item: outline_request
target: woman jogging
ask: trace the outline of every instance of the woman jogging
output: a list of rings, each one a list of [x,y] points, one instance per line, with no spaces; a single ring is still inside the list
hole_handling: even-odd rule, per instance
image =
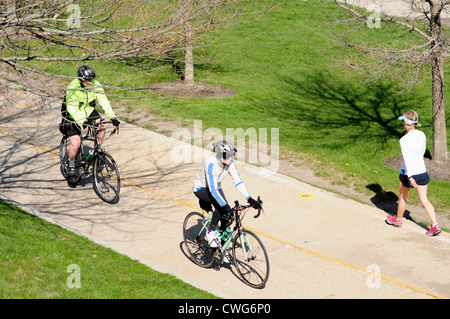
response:
[[[386,219],[387,223],[396,227],[401,227],[403,215],[405,211],[407,198],[411,188],[416,188],[420,201],[424,207],[431,221],[431,227],[426,233],[427,236],[437,236],[441,231],[436,219],[436,215],[434,207],[427,197],[428,184],[430,179],[426,169],[423,157],[426,149],[426,137],[424,133],[415,128],[421,126],[418,122],[418,115],[415,111],[409,110],[399,117],[403,122],[406,133],[400,140],[400,145],[403,158],[399,179],[399,189],[400,193],[398,207],[396,216],[388,215]]]

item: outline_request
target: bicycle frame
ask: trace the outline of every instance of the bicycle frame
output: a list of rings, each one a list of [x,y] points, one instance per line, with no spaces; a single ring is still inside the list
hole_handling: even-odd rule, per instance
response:
[[[89,133],[84,136],[81,137],[81,143],[79,149],[80,162],[79,165],[79,177],[84,178],[86,178],[86,173],[88,169],[93,163],[98,154],[99,147],[97,146],[99,145],[98,141],[98,137],[92,136],[88,136]],[[86,160],[86,155],[83,146],[85,140],[89,140],[94,141],[93,154],[87,162]]]
[[[267,252],[262,242],[256,234],[242,226],[242,221],[251,206],[252,205],[240,205],[236,200],[230,218],[221,218],[221,228],[231,226],[229,237],[225,240],[222,239],[223,230],[217,229],[221,235],[217,239],[223,243],[214,249],[207,241],[206,236],[211,224],[213,212],[192,212],[187,215],[183,223],[183,234],[185,246],[192,261],[201,267],[206,268],[210,268],[217,264],[221,264],[227,256],[227,262],[231,262],[231,256],[238,275],[243,281],[250,286],[256,288],[263,288],[268,279],[270,268],[268,256]],[[254,217],[257,218],[262,210],[262,202],[258,196],[257,206],[258,212]],[[230,249],[230,242],[232,250],[229,256],[227,249]]]
[[[81,136],[81,142],[79,150],[80,158],[80,163],[79,170],[80,168],[79,177],[84,178],[86,177],[85,173],[94,161],[98,154],[101,149],[100,139],[98,135],[98,128],[102,125],[107,124],[112,122],[101,120],[99,124],[93,125],[88,125],[88,132],[83,136]],[[94,141],[93,154],[88,161],[85,160],[86,156],[83,147],[84,141]],[[115,128],[110,134],[111,135],[115,134],[116,130]]]
[[[228,238],[220,248],[218,248],[221,254],[221,259],[222,259],[228,246],[234,238],[236,234],[236,237],[241,235],[241,243],[245,242],[249,248],[254,260],[255,255],[248,240],[247,236],[241,231],[245,229],[241,223],[241,217],[238,213],[251,207],[250,205],[246,206],[239,205],[238,201],[235,201],[235,206],[233,209],[234,214],[233,221],[236,225],[232,228],[232,232],[230,233]],[[213,212],[211,211],[208,218],[200,231],[200,233],[208,227],[209,228],[210,223],[212,219]],[[245,245],[242,247],[246,257],[246,261],[248,261]],[[256,218],[259,216],[260,212],[259,210],[258,213],[255,217]],[[221,235],[222,231],[218,230]]]
[[[75,166],[78,170],[78,175],[68,177],[67,170],[69,163],[68,152],[71,138],[65,135],[62,139],[60,145],[60,162],[63,175],[69,183],[76,184],[81,180],[93,175],[93,184],[94,190],[101,199],[108,203],[113,203],[117,201],[119,197],[120,187],[120,174],[116,163],[113,157],[101,147],[101,143],[105,140],[103,136],[99,136],[98,128],[105,124],[112,122],[107,121],[101,121],[94,125],[90,125],[88,131],[80,137],[81,141],[75,160]],[[84,147],[87,140],[93,141],[93,148],[90,149],[90,154],[92,151],[92,156],[85,157],[86,152]],[[119,131],[115,128],[110,132],[109,136]]]

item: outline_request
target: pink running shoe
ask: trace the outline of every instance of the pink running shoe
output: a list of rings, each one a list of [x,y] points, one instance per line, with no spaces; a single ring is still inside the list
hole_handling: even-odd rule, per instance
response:
[[[441,230],[438,224],[436,224],[430,228],[426,233],[427,236],[435,236],[439,234],[440,232],[441,234]]]
[[[387,223],[396,227],[402,227],[402,220],[397,220],[396,216],[394,216],[388,215],[386,219],[386,223]]]

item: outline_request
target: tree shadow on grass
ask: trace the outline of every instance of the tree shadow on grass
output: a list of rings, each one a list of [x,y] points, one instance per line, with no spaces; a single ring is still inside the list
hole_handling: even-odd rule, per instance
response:
[[[405,110],[414,109],[423,104],[426,98],[410,92],[398,93],[401,89],[395,82],[386,79],[370,84],[359,82],[354,79],[343,80],[334,75],[320,71],[297,77],[281,77],[279,90],[280,94],[272,99],[260,104],[266,112],[287,122],[284,131],[297,128],[303,130],[311,139],[305,147],[318,147],[328,151],[344,152],[350,145],[354,145],[360,142],[362,159],[371,155],[383,150],[391,139],[397,140],[404,134],[404,130],[398,118]],[[370,200],[377,207],[391,214],[397,211],[398,195],[383,190],[380,184],[370,184],[365,187],[375,193]],[[404,218],[411,219],[410,212],[406,210]],[[298,143],[306,143],[300,139]],[[353,149],[354,154],[358,153]]]
[[[350,141],[363,140],[372,140],[382,147],[385,142],[392,138],[398,139],[403,135],[403,129],[398,120],[398,116],[408,109],[412,109],[419,104],[423,102],[423,98],[418,97],[411,93],[398,94],[399,89],[395,82],[384,80],[372,84],[360,83],[355,80],[343,80],[324,72],[318,71],[299,78],[286,77],[282,78],[280,88],[282,92],[283,100],[270,101],[265,109],[273,115],[287,119],[292,123],[296,122],[316,135],[316,139],[333,137],[335,142],[344,146]],[[277,108],[269,107],[276,104]]]

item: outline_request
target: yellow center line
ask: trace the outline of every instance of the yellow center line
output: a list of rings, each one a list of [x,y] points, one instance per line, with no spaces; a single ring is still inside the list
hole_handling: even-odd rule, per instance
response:
[[[378,277],[385,280],[421,293],[426,294],[438,299],[447,299],[447,298],[439,295],[413,286],[374,272],[371,272],[365,269],[337,259],[327,256],[281,239],[249,227],[246,228],[258,234],[284,244],[289,245],[299,250],[312,255],[323,258],[327,260],[341,264],[346,266]],[[187,206],[196,210],[202,211],[201,208],[186,201],[174,198],[171,196],[146,186],[135,183],[128,179],[120,177],[121,181],[131,186],[137,187],[154,194],[164,199],[169,200],[182,205]],[[7,132],[0,128],[0,132],[4,134],[40,149],[46,152],[59,157],[59,152],[56,152],[44,146],[35,143]]]
[[[378,277],[391,282],[399,285],[413,290],[417,292],[423,293],[434,297],[440,299],[446,299],[448,298],[433,293],[413,286],[399,281],[383,275],[373,272],[367,270],[358,266],[353,265],[349,263],[339,260],[305,248],[291,243],[275,237],[271,235],[246,227],[250,230],[261,235],[291,246],[304,252],[326,259],[349,267],[355,269],[365,272],[371,275],[374,275]]]
[[[59,157],[59,152],[57,152],[46,147],[35,143],[23,138],[19,137],[8,132],[0,128],[0,132],[6,135],[23,142],[33,146],[42,150],[46,152],[50,153]]]

